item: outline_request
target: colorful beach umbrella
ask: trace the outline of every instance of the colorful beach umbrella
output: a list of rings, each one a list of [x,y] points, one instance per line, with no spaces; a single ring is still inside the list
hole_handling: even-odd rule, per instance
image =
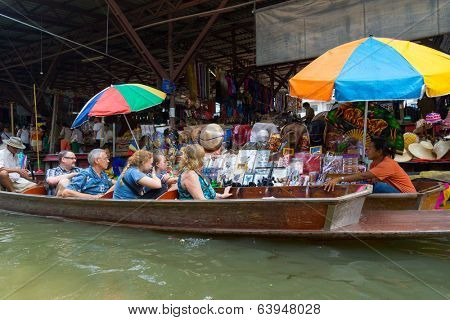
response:
[[[119,85],[112,85],[98,93],[89,100],[82,109],[73,123],[72,128],[78,127],[88,120],[92,116],[104,117],[107,116],[124,114],[141,111],[145,109],[162,103],[166,97],[165,93],[156,89],[140,84],[123,84]]]
[[[369,37],[344,44],[328,51],[316,59],[297,74],[289,80],[290,95],[312,100],[327,101],[332,99],[333,89],[336,101],[367,101],[416,99],[421,97],[424,91],[430,98],[450,94],[450,56],[439,51],[411,42],[385,38]]]

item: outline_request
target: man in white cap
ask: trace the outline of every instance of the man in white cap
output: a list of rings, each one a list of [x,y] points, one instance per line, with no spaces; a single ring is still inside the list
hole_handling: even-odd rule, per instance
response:
[[[21,192],[32,187],[37,185],[29,180],[30,176],[27,170],[21,168],[20,163],[18,156],[19,150],[25,149],[25,146],[22,142],[20,138],[16,137],[12,137],[5,141],[6,148],[0,151],[0,185],[8,191],[11,192]]]

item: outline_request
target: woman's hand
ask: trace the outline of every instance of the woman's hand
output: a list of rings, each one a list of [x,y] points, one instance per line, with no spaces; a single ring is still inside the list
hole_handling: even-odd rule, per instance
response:
[[[334,178],[324,183],[324,190],[327,191],[334,191],[335,187],[335,185],[341,181],[341,179],[339,178]]]
[[[229,186],[225,188],[223,193],[222,196],[223,199],[228,198],[232,196],[232,193],[230,193],[231,186]]]

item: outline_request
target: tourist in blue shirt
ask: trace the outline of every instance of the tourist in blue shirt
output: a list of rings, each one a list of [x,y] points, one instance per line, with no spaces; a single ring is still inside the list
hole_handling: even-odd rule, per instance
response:
[[[151,153],[145,150],[139,150],[132,155],[128,160],[128,162],[116,184],[113,197],[115,199],[137,199],[142,198],[149,199],[153,199],[162,193],[162,185],[161,180],[157,177],[153,168],[153,157]],[[151,176],[147,175],[151,172]]]
[[[104,170],[108,167],[109,161],[108,157],[103,149],[93,149],[88,156],[88,161],[90,166],[71,179],[71,182],[61,194],[64,197],[74,197],[81,198],[98,199],[108,192],[114,190],[113,180],[109,179]]]

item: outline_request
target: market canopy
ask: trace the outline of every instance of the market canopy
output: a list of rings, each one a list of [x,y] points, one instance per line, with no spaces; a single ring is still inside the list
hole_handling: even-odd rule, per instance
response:
[[[363,101],[417,99],[422,96],[424,87],[429,98],[450,94],[450,56],[434,49],[411,42],[385,38],[368,37],[341,45],[326,52],[315,60],[289,80],[290,90],[290,95],[312,100],[327,101],[332,99],[333,89],[336,101]]]

